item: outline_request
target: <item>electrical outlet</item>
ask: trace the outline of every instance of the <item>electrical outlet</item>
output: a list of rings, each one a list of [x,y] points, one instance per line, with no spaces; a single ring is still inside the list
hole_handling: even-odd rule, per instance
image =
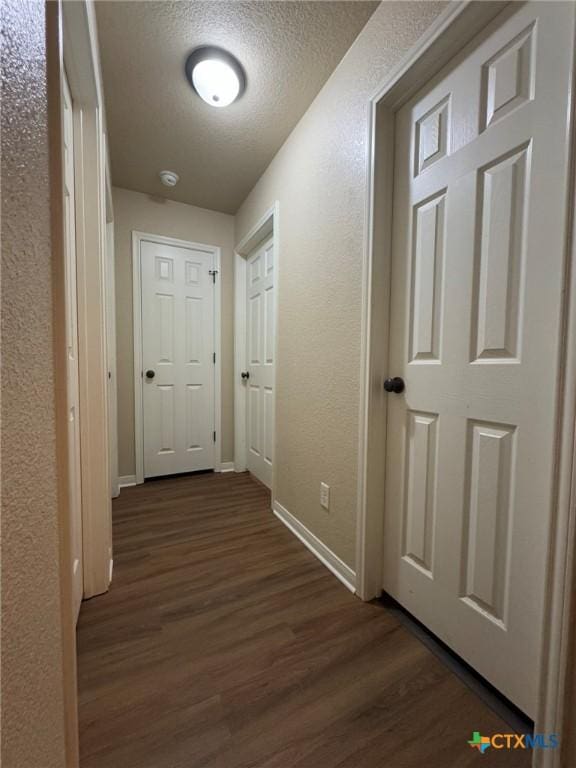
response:
[[[329,509],[330,487],[325,483],[321,481],[320,488],[320,502],[321,506],[327,510]]]

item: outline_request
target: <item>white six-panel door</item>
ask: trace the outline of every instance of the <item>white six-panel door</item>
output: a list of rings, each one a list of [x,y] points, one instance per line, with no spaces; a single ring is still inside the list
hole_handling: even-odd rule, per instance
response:
[[[118,471],[118,422],[117,399],[117,373],[116,348],[115,271],[114,226],[113,222],[107,222],[106,227],[106,258],[107,262],[106,279],[106,320],[107,342],[108,378],[108,414],[110,481],[112,498],[116,498],[120,494]]]
[[[144,450],[144,477],[152,477],[215,468],[215,405],[214,284],[211,272],[214,268],[214,253],[143,240],[141,246],[143,401]]]
[[[66,301],[67,390],[68,422],[69,505],[71,539],[73,600],[76,619],[79,612],[83,594],[82,519],[81,473],[80,452],[78,345],[77,292],[74,161],[73,122],[72,100],[67,80],[64,73],[62,98],[63,118],[64,191],[64,228]]]
[[[274,434],[274,364],[275,336],[274,332],[275,312],[275,257],[273,240],[270,239],[258,247],[247,260],[247,300],[246,304],[247,320],[247,372],[250,377],[246,380],[247,392],[247,468],[263,483],[271,489],[272,477]]]
[[[389,426],[387,443],[384,588],[531,717],[536,715],[548,546],[553,504],[554,454],[566,230],[565,207],[568,172],[567,120],[574,33],[574,5],[567,2],[512,5],[454,62],[398,112],[396,122],[394,227],[389,375],[405,378],[405,393],[388,395]]]

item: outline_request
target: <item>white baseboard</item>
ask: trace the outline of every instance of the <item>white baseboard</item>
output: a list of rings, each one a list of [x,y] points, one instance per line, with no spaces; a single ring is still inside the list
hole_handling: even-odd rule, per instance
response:
[[[279,502],[273,501],[273,512],[305,545],[352,593],[356,593],[356,573],[334,553],[295,517],[289,512],[288,512]]]
[[[130,475],[126,476],[119,476],[119,488],[134,486],[137,484],[135,475]]]
[[[220,466],[220,470],[218,470],[222,473],[234,472],[235,471],[235,467],[234,462],[222,462]]]

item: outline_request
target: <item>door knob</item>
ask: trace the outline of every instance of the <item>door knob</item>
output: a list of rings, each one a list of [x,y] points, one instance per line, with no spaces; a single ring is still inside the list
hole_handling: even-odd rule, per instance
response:
[[[384,388],[386,392],[399,394],[403,392],[405,388],[405,384],[404,380],[400,377],[393,377],[385,380],[384,384]]]
[[[246,372],[242,372],[241,375],[242,379],[246,380],[250,378],[250,374],[247,370]]]
[[[147,370],[145,376],[146,374],[146,378],[150,380],[154,378],[155,376],[155,371],[153,370]]]

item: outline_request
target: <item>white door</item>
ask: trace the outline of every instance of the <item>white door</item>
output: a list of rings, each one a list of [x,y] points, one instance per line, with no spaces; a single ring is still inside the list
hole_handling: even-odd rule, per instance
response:
[[[389,375],[405,380],[405,392],[388,394],[384,588],[529,716],[536,716],[548,545],[552,514],[556,406],[564,273],[568,166],[567,127],[575,6],[569,2],[509,6],[457,59],[398,112],[396,124],[394,227]]]
[[[141,245],[143,388],[144,434],[144,474],[146,478],[215,468],[215,404],[214,285],[212,272],[215,268],[213,251],[142,241]]]
[[[64,73],[62,98],[63,118],[64,188],[64,228],[66,307],[67,386],[68,426],[69,500],[70,527],[71,539],[73,598],[75,614],[77,619],[83,595],[81,475],[80,452],[78,341],[75,216],[74,169],[73,118],[72,101],[67,80]]]
[[[272,484],[273,451],[274,441],[274,396],[275,290],[274,286],[275,260],[273,239],[270,239],[258,247],[247,260],[247,350],[248,354],[246,374],[247,402],[247,467],[260,481],[270,488]]]
[[[117,403],[117,374],[116,351],[115,267],[114,234],[114,223],[109,221],[106,225],[106,256],[107,260],[106,279],[106,312],[107,334],[108,382],[108,423],[110,466],[111,494],[112,498],[118,497],[120,492],[119,484],[118,465]]]

